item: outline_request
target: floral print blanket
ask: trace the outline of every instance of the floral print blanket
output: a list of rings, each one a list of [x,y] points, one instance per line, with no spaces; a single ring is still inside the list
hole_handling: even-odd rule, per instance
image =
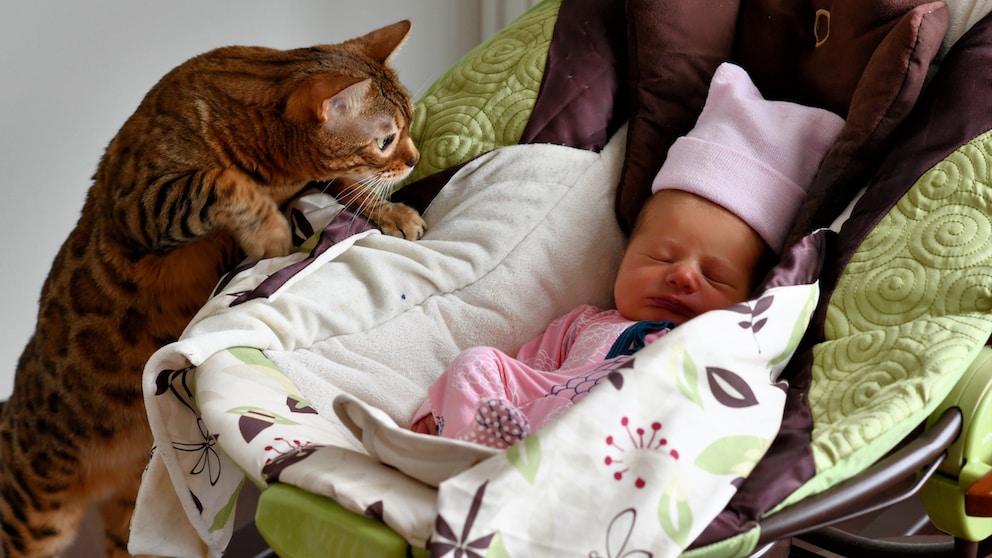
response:
[[[478,554],[524,556],[570,553],[605,557],[641,549],[655,556],[677,555],[724,505],[778,432],[785,395],[777,376],[802,336],[819,293],[813,279],[776,286],[754,300],[692,320],[643,349],[560,419],[505,451],[413,433],[404,428],[432,380],[462,348],[487,343],[512,351],[577,303],[610,305],[613,275],[624,242],[610,204],[623,156],[625,129],[599,153],[551,145],[512,146],[484,155],[455,174],[424,214],[432,228],[421,242],[409,242],[366,231],[342,231],[333,202],[309,199],[291,215],[302,249],[289,257],[249,264],[225,280],[180,340],[155,354],[145,369],[145,396],[156,445],[140,491],[129,545],[133,553],[178,556],[221,556],[231,536],[238,493],[246,480],[262,487],[278,481],[333,498],[349,510],[381,520],[412,544],[441,557],[471,548]]]

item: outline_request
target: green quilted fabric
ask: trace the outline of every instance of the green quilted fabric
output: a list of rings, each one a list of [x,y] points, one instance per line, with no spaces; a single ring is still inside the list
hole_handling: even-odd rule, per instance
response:
[[[411,134],[421,152],[421,160],[404,185],[463,162],[495,148],[518,143],[536,102],[542,79],[559,6],[561,0],[545,0],[530,9],[509,25],[468,53],[433,84],[415,103]]]
[[[818,475],[800,493],[814,492],[852,474],[877,459],[921,422],[942,400],[992,332],[992,148],[992,130],[968,142],[924,174],[866,238],[846,268],[829,303],[825,328],[826,340],[815,349],[810,404],[814,419],[813,449]]]

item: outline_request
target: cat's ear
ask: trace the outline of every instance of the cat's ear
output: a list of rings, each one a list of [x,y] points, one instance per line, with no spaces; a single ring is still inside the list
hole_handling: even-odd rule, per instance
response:
[[[357,115],[364,105],[369,90],[371,86],[371,79],[364,79],[348,86],[331,96],[323,99],[320,104],[320,121],[324,123],[340,119],[351,118]]]
[[[378,29],[358,38],[352,40],[360,45],[369,57],[385,65],[389,65],[393,58],[407,38],[411,28],[411,21],[403,20],[391,25]]]
[[[323,124],[332,119],[356,114],[362,106],[371,84],[371,80],[333,74],[314,75],[298,87],[289,97],[286,108],[287,117],[291,120],[302,123],[315,121]]]

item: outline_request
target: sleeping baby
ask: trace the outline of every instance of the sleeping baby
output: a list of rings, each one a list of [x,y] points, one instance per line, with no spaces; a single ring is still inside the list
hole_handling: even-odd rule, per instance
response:
[[[742,68],[725,62],[715,72],[703,110],[693,129],[674,143],[652,184],[652,194],[639,215],[624,250],[614,284],[615,309],[605,310],[584,304],[552,322],[542,334],[522,347],[514,358],[492,347],[475,347],[462,352],[428,389],[428,398],[415,413],[410,428],[417,432],[476,442],[498,448],[508,447],[563,413],[638,350],[694,316],[745,301],[776,260],[821,161],[841,130],[844,120],[833,112],[788,102],[765,100]]]

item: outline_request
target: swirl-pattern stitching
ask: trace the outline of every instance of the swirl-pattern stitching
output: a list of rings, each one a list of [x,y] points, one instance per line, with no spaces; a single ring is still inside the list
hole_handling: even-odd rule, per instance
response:
[[[402,186],[469,160],[476,156],[496,148],[518,143],[535,105],[543,76],[560,0],[545,0],[467,54],[434,83],[415,103],[411,134],[421,153],[420,162]]]
[[[874,440],[897,431],[908,433],[915,425],[904,420],[939,402],[967,364],[966,359],[987,340],[992,327],[992,194],[992,130],[967,143],[925,173],[865,239],[842,274],[828,306],[824,328],[826,340],[815,347],[809,401],[814,420],[812,447],[818,470],[823,471],[871,444]]]

